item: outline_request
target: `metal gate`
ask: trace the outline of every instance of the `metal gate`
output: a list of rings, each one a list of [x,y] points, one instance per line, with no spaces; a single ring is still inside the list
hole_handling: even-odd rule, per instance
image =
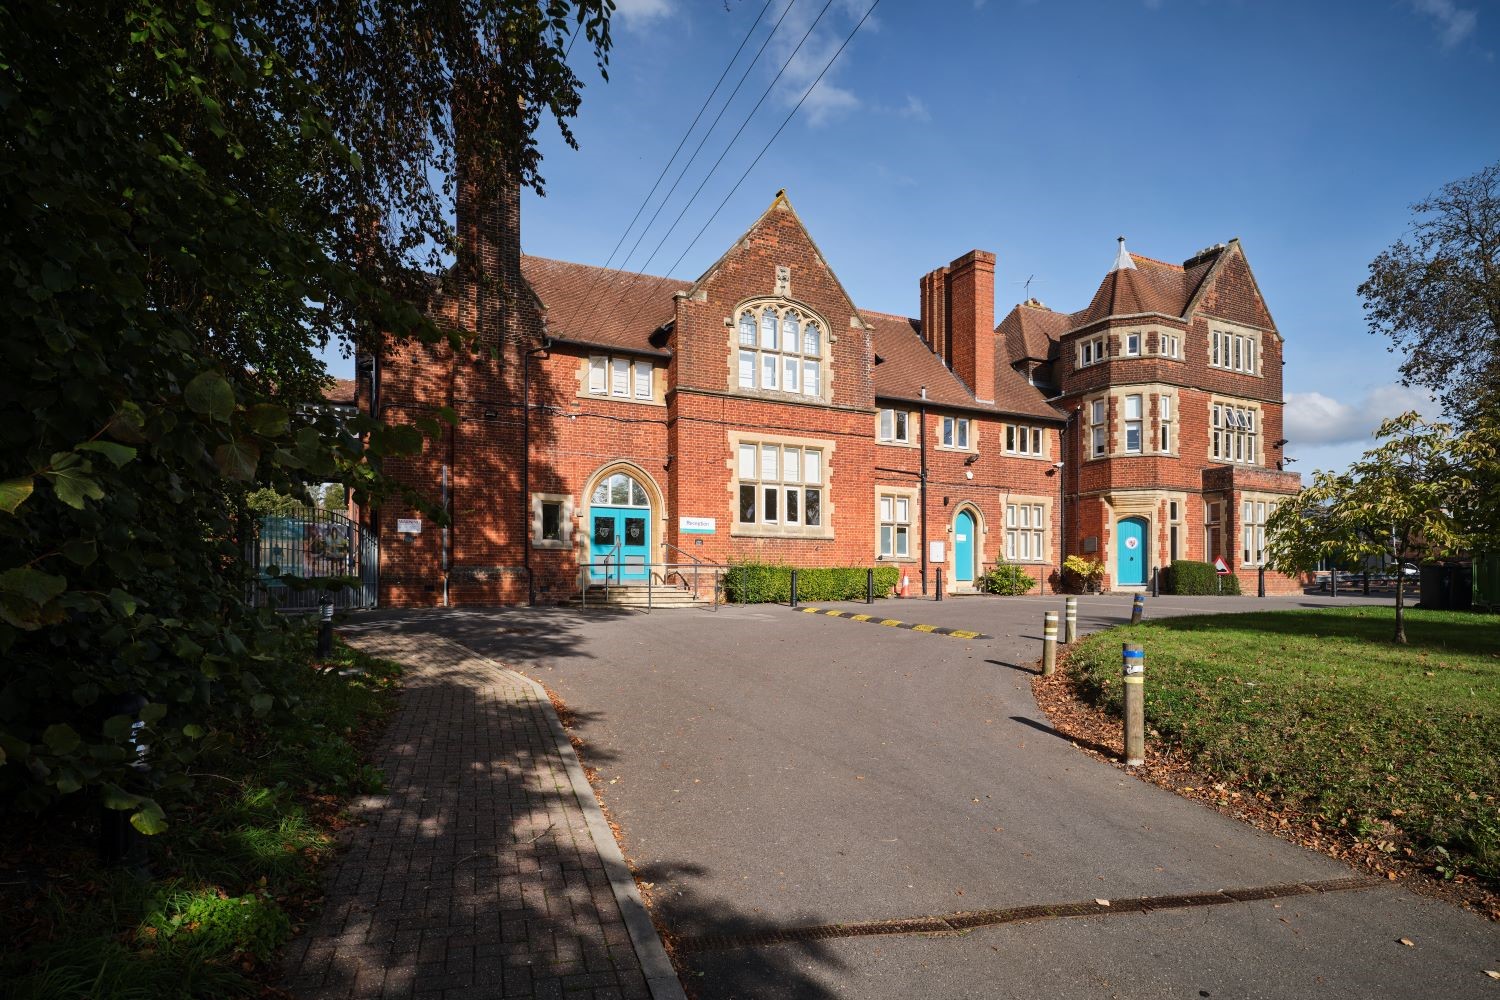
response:
[[[252,586],[252,603],[282,610],[316,610],[325,594],[333,600],[336,609],[373,608],[377,600],[379,558],[378,539],[342,513],[315,508],[306,508],[292,514],[260,517],[247,555],[257,576]]]

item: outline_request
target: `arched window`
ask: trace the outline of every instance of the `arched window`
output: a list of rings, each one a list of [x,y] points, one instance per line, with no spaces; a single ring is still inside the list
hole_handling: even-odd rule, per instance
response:
[[[598,483],[593,491],[591,503],[595,505],[642,507],[649,507],[649,500],[645,489],[634,479],[622,472],[611,475]]]
[[[747,306],[738,314],[737,386],[746,390],[770,390],[820,398],[822,391],[823,330],[819,322],[798,309],[765,303]]]

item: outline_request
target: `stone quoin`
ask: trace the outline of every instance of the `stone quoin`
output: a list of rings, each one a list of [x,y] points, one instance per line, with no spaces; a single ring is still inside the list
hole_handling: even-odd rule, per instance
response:
[[[995,563],[1019,564],[1047,593],[1062,586],[1061,561],[1068,554],[1100,559],[1110,590],[1142,589],[1171,559],[1227,560],[1250,593],[1263,555],[1263,523],[1275,501],[1299,489],[1299,477],[1282,471],[1282,342],[1238,241],[1215,245],[1176,265],[1132,254],[1120,240],[1113,266],[1086,308],[1068,314],[1028,298],[995,324],[995,254],[975,249],[917,279],[918,317],[872,312],[853,303],[783,192],[696,281],[636,274],[521,254],[517,188],[459,184],[459,260],[439,281],[430,309],[439,322],[474,335],[473,350],[404,345],[356,359],[356,404],[386,420],[404,423],[451,406],[459,421],[416,457],[387,461],[385,471],[443,505],[451,523],[402,531],[423,514],[396,502],[354,513],[381,541],[380,601],[391,606],[559,603],[609,572],[618,584],[644,583],[654,563],[762,561],[802,567],[898,565],[920,592],[969,592]],[[1268,592],[1294,592],[1298,581],[1268,571]]]

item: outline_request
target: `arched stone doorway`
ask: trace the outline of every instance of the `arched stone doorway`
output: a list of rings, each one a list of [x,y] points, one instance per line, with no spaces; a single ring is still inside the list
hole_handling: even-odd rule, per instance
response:
[[[583,550],[585,584],[597,582],[626,583],[647,580],[655,549],[661,542],[661,499],[654,482],[639,468],[628,463],[616,463],[595,474],[589,487]]]

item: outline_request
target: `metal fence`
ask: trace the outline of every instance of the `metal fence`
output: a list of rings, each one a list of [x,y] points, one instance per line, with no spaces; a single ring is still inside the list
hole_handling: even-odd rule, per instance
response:
[[[257,576],[250,597],[255,604],[285,610],[315,610],[326,594],[338,609],[373,608],[377,600],[379,556],[377,537],[365,532],[358,523],[337,512],[312,507],[287,515],[270,515],[260,518],[247,553]]]

